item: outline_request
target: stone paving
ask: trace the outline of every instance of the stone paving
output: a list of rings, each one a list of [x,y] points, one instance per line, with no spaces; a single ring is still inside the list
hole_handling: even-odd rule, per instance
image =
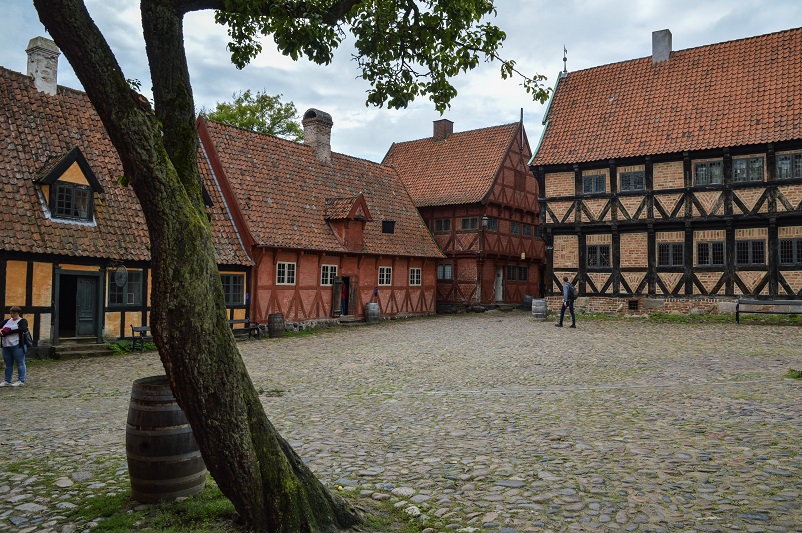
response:
[[[376,499],[386,499],[420,519],[429,532],[635,531],[778,532],[802,531],[802,402],[802,382],[782,377],[791,369],[802,369],[802,333],[798,327],[724,324],[658,324],[646,319],[581,320],[575,330],[532,321],[529,314],[515,311],[385,322],[369,327],[339,328],[308,336],[243,342],[240,347],[270,419],[324,482],[335,490],[353,490]],[[69,532],[87,530],[92,524],[68,522],[63,513],[88,494],[113,494],[128,489],[124,447],[126,414],[132,379],[162,373],[156,354],[135,355],[47,363],[29,367],[29,383],[20,389],[0,388],[0,530]]]

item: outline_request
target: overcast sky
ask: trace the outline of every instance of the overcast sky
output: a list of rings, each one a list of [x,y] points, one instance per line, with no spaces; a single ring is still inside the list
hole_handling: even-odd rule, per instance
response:
[[[218,102],[231,101],[233,93],[248,89],[283,95],[283,100],[294,102],[300,115],[311,106],[330,113],[333,119],[332,150],[379,162],[392,143],[431,136],[433,119],[446,118],[453,121],[456,132],[518,121],[523,108],[525,126],[532,149],[536,147],[542,131],[542,118],[546,105],[534,102],[516,80],[501,80],[497,63],[485,64],[455,80],[459,94],[442,118],[429,100],[418,100],[403,111],[365,106],[367,83],[361,79],[346,43],[330,66],[319,66],[306,61],[293,62],[277,53],[271,41],[265,43],[263,54],[242,71],[232,66],[226,49],[227,37],[225,29],[214,24],[212,12],[191,14],[185,22],[185,39],[196,108],[212,108]],[[674,51],[802,26],[802,3],[798,0],[497,0],[498,17],[492,21],[508,34],[501,55],[516,61],[521,71],[548,75],[547,87],[553,87],[557,75],[563,68],[563,45],[567,50],[567,69],[572,71],[651,55],[651,32],[667,28],[672,32]],[[90,13],[110,44],[127,78],[141,80],[144,94],[150,96],[150,81],[141,30],[138,0],[85,0]],[[0,0],[0,66],[26,73],[26,47],[30,38],[47,35],[30,0]],[[58,84],[81,89],[65,57],[60,56]]]

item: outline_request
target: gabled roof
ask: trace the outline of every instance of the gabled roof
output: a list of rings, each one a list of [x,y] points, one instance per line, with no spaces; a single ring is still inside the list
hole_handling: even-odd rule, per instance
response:
[[[515,136],[519,133],[520,122],[450,134],[446,139],[437,141],[427,138],[393,144],[385,156],[382,164],[394,167],[400,175],[417,207],[464,204],[481,202],[489,192]]]
[[[215,170],[218,181],[227,180],[235,197],[235,208],[241,214],[256,246],[330,252],[349,252],[335,235],[327,220],[331,209],[339,208],[338,217],[347,206],[346,217],[359,205],[359,195],[363,196],[372,221],[367,222],[364,231],[364,253],[382,255],[443,257],[417,211],[396,172],[391,168],[368,161],[332,152],[330,163],[320,162],[309,146],[205,120],[199,118],[199,129],[206,151],[220,162],[220,171]],[[382,220],[396,220],[395,234],[382,233]],[[348,199],[341,203],[331,204],[334,198]]]
[[[144,217],[132,189],[119,184],[116,179],[123,175],[122,164],[86,94],[60,85],[56,96],[38,92],[31,77],[0,67],[0,250],[8,251],[128,261],[150,261],[150,246]],[[38,181],[44,179],[48,183],[58,179],[61,170],[76,162],[95,191],[94,224],[53,221],[46,217]],[[251,261],[239,241],[220,194],[211,178],[208,168],[200,159],[201,175],[215,205],[207,211],[211,217],[214,243],[218,263],[228,265],[250,265]]]
[[[651,56],[569,73],[559,80],[546,119],[547,125],[538,150],[531,162],[535,165],[563,164],[775,142],[802,138],[802,27],[770,34],[673,52],[667,61],[653,63]]]
[[[334,220],[357,219],[369,221],[372,219],[366,204],[363,193],[357,196],[346,198],[327,198],[325,202],[325,218],[328,220]]]

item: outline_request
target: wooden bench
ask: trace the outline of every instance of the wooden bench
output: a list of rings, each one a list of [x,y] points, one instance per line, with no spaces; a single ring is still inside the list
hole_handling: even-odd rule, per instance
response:
[[[228,320],[229,324],[235,336],[239,334],[247,334],[249,338],[255,337],[260,339],[261,332],[258,323],[250,321],[249,319],[239,319],[237,320]]]
[[[154,338],[150,335],[151,329],[149,326],[135,326],[131,325],[132,333],[132,349],[136,349],[138,345],[140,353],[144,351],[144,344],[147,342],[152,342]]]
[[[802,314],[802,300],[753,300],[739,299],[736,303],[736,323],[740,323],[740,313],[766,314]],[[741,309],[741,306],[761,306],[761,309],[751,309],[747,310]]]

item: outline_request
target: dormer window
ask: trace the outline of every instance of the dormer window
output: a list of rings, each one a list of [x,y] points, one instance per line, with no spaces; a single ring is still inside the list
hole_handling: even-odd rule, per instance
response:
[[[50,218],[54,220],[86,222],[93,222],[94,200],[95,193],[102,194],[103,189],[81,151],[76,147],[67,153],[52,159],[39,171],[39,178],[37,182],[43,195],[46,200]]]
[[[87,186],[70,183],[56,182],[51,188],[51,193],[50,206],[51,212],[55,218],[61,218],[92,221],[93,196],[92,190]]]

